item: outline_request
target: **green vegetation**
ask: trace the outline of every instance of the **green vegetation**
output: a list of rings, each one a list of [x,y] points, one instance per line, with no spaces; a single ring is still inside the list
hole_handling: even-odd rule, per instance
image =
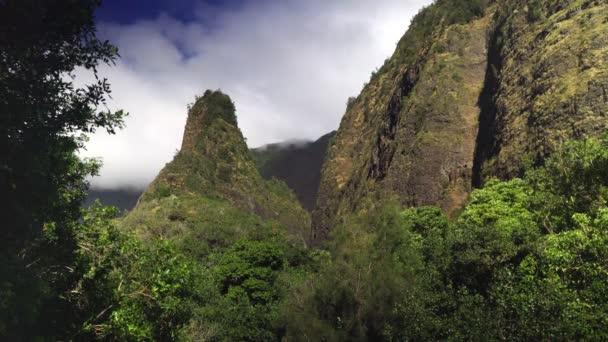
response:
[[[176,248],[168,241],[160,239],[143,243],[133,235],[121,232],[111,220],[117,213],[111,209],[94,206],[88,210],[77,233],[78,243],[76,268],[81,276],[77,284],[69,293],[69,301],[79,314],[73,323],[74,335],[81,339],[101,338],[111,340],[175,340],[180,336],[178,329],[192,320],[198,307],[205,304],[212,286],[204,275],[203,270],[190,258],[176,252]]]
[[[437,37],[445,28],[455,24],[463,24],[484,16],[486,8],[490,2],[489,0],[471,0],[467,1],[453,0],[436,0],[434,3],[424,8],[413,18],[407,33],[406,33],[398,44],[397,49],[392,57],[388,59],[379,71],[374,73],[372,79],[392,68],[408,65],[418,62],[416,59],[421,57],[423,50],[429,47],[429,45],[434,43],[433,38]]]
[[[343,225],[335,228],[324,250],[307,249],[277,225],[234,208],[224,201],[196,199],[199,212],[188,215],[177,196],[159,199],[155,217],[130,216],[117,223],[147,229],[147,235],[139,237],[118,227],[113,209],[91,207],[76,232],[77,248],[74,270],[80,276],[66,299],[76,313],[71,324],[78,337],[126,340],[393,340],[480,339],[489,340],[604,339],[608,333],[604,323],[608,316],[608,279],[605,261],[608,256],[608,209],[606,197],[608,186],[608,134],[603,138],[567,142],[547,162],[546,166],[529,171],[524,178],[504,182],[493,180],[474,192],[460,216],[449,220],[439,208],[427,207],[404,209],[396,203],[377,204],[371,211],[347,218]],[[157,231],[171,225],[170,221],[181,222],[181,232]]]
[[[117,212],[109,208],[91,207],[78,231],[78,244],[76,268],[81,276],[77,284],[70,292],[69,301],[79,314],[74,322],[75,336],[88,339],[127,340],[241,340],[267,341],[275,339],[283,333],[278,323],[279,306],[294,281],[310,268],[313,261],[301,244],[292,242],[285,233],[270,226],[255,227],[262,221],[255,217],[232,216],[230,222],[218,223],[212,231],[184,231],[184,235],[166,237],[148,236],[143,240],[120,229],[112,219]],[[238,224],[247,225],[237,237],[231,230]],[[229,207],[217,206],[206,212],[216,214]],[[240,214],[234,209],[226,214]]]
[[[87,177],[96,174],[99,166],[95,161],[82,161],[75,152],[83,146],[87,134],[101,128],[111,133],[122,125],[123,112],[104,112],[105,100],[110,92],[107,80],[100,78],[86,86],[78,87],[69,76],[77,67],[95,73],[100,65],[113,63],[117,55],[116,47],[95,37],[94,11],[99,3],[95,0],[69,1],[8,0],[0,2],[0,161],[0,218],[2,235],[0,243],[0,340],[34,340],[36,336],[45,336],[50,340],[67,338],[72,330],[71,321],[77,319],[64,298],[79,276],[71,267],[77,245],[75,233],[79,226],[80,205],[86,195]]]
[[[195,103],[189,107],[189,111],[194,111],[198,113],[204,112],[204,122],[210,123],[217,119],[221,119],[232,125],[236,126],[237,122],[234,105],[231,100],[230,97],[218,91],[207,90],[202,97],[195,97]],[[199,108],[204,107],[206,108]]]
[[[279,223],[303,243],[308,240],[310,223],[309,214],[301,207],[292,191],[282,182],[275,180],[266,180],[261,177],[240,130],[236,124],[235,108],[228,96],[218,91],[206,91],[204,96],[198,98],[190,108],[181,149],[171,162],[167,164],[142,196],[137,206],[127,217],[126,221],[132,221],[132,217],[150,217],[145,221],[153,227],[159,226],[158,222],[170,222],[162,228],[167,231],[182,232],[182,227],[188,219],[202,215],[201,208],[207,207],[209,203],[223,203],[222,207],[233,207],[230,211],[243,211],[242,215],[253,214],[265,220],[275,221]],[[165,213],[171,208],[180,207],[180,214]],[[162,220],[158,213],[170,215]],[[125,226],[134,227],[130,222]],[[141,231],[151,231],[149,227]]]
[[[345,156],[323,170],[337,184],[320,195],[331,197],[330,191],[355,193],[347,206],[339,206],[324,244],[313,248],[308,242],[310,219],[286,184],[261,177],[238,128],[233,101],[220,91],[208,91],[190,107],[181,150],[161,172],[128,216],[117,218],[117,209],[95,205],[85,210],[79,208],[87,189],[86,177],[95,174],[99,164],[76,157],[86,137],[72,134],[103,128],[111,132],[122,126],[123,112],[98,112],[110,90],[105,80],[79,90],[64,76],[80,66],[94,71],[99,63],[112,63],[117,49],[96,39],[93,13],[99,1],[7,1],[0,1],[0,23],[9,29],[0,34],[0,112],[5,113],[0,126],[0,188],[2,231],[0,263],[0,340],[216,341],[553,340],[608,340],[608,133],[598,135],[606,93],[601,83],[588,82],[602,76],[604,47],[584,48],[562,78],[549,86],[533,83],[561,67],[562,45],[573,38],[602,33],[607,22],[600,3],[584,0],[569,2],[530,1],[526,11],[514,11],[521,2],[504,2],[493,17],[500,25],[490,28],[486,1],[439,0],[419,14],[395,54],[359,97],[349,102],[345,124],[357,122],[363,126],[344,126],[330,145],[330,157],[347,155],[351,150],[336,151],[340,146],[357,143],[369,135],[373,145],[354,145],[354,154],[366,156],[362,165]],[[501,80],[489,107],[510,133],[525,122],[538,130],[534,142],[532,151],[505,143],[499,155],[487,155],[487,170],[521,171],[520,177],[504,181],[488,176],[483,186],[469,193],[470,168],[444,168],[442,148],[460,146],[465,139],[472,155],[475,140],[463,122],[477,129],[476,96],[480,91],[485,54],[490,55],[488,84]],[[462,204],[459,208],[417,206],[420,202],[379,189],[388,180],[408,191],[449,192]],[[563,130],[564,120],[555,120],[549,113],[580,115],[585,109],[575,103],[586,103],[601,114],[584,115],[592,124]],[[536,34],[547,24],[560,28],[537,36],[545,40],[538,52],[519,49],[530,36],[520,31],[526,22]],[[412,144],[396,148],[391,142],[403,127]],[[427,174],[437,166],[439,178],[403,178],[411,173]],[[473,164],[457,152],[447,158],[452,164]],[[374,185],[380,192],[369,198],[359,181]],[[518,59],[540,61],[538,70],[514,61]],[[519,163],[507,163],[510,154],[525,160],[525,173]],[[488,29],[494,30],[489,49],[483,46]],[[569,108],[558,105],[563,99],[574,99]],[[514,118],[508,112],[520,110],[525,114]],[[443,131],[438,122],[457,129]],[[386,128],[379,132],[367,120]],[[588,24],[577,26],[585,14]],[[360,178],[344,175],[353,170]]]
[[[329,150],[322,174],[317,205],[312,217],[314,238],[322,242],[333,227],[340,224],[342,218],[380,199],[394,197],[404,206],[437,205],[454,218],[465,205],[474,186],[479,187],[494,177],[505,180],[523,176],[526,170],[539,165],[566,140],[601,135],[608,125],[608,22],[606,16],[608,5],[605,1],[584,0],[570,1],[539,0],[529,1],[508,0],[504,1],[435,1],[416,16],[391,57],[370,81],[344,115],[333,146]]]
[[[400,40],[394,53],[373,76],[362,92],[348,107],[335,139],[335,144],[329,149],[321,179],[317,207],[313,213],[314,240],[320,241],[325,239],[332,227],[340,223],[341,217],[371,202],[394,195],[403,204],[416,206],[434,204],[440,206],[452,215],[462,208],[471,192],[471,183],[467,178],[473,165],[480,110],[478,105],[484,84],[488,51],[486,42],[493,18],[493,8],[488,1],[447,1],[437,1],[421,10],[413,19],[406,33]]]
[[[510,1],[498,6],[494,19],[493,38],[490,42],[491,67],[496,78],[486,86],[489,92],[485,99],[489,104],[484,112],[489,139],[480,144],[486,148],[479,161],[483,178],[499,177],[508,178],[522,175],[525,169],[533,165],[538,165],[565,140],[585,136],[600,136],[607,126],[608,103],[605,96],[608,82],[608,23],[605,15],[608,11],[608,4],[602,1],[582,0],[564,2],[535,0],[526,2]]]
[[[606,259],[608,251],[607,224],[608,215],[607,190],[608,134],[599,140],[591,138],[567,143],[549,158],[545,167],[532,170],[524,178],[504,182],[493,180],[482,189],[475,190],[462,213],[455,219],[449,220],[436,208],[425,207],[403,210],[394,204],[379,206],[370,212],[350,219],[343,225],[334,229],[328,246],[331,257],[293,293],[288,312],[288,336],[294,339],[317,340],[433,340],[441,339],[506,340],[604,340],[608,331],[604,323],[608,316],[608,302],[604,296],[608,286]]]

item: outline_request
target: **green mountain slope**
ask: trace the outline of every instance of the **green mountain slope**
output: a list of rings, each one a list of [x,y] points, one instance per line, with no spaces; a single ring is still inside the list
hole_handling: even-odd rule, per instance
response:
[[[542,163],[545,157],[565,139],[587,135],[595,135],[606,127],[608,110],[606,92],[608,19],[608,5],[603,1],[455,1],[436,1],[417,15],[393,55],[377,73],[347,110],[324,165],[316,208],[313,214],[313,237],[318,243],[326,238],[331,227],[351,213],[365,211],[380,199],[395,198],[404,206],[438,205],[450,215],[455,215],[465,203],[474,185],[482,184],[484,179],[495,176],[506,178],[521,174],[528,167]]]
[[[310,220],[308,214],[299,204],[292,191],[283,183],[277,180],[267,181],[260,176],[236,122],[235,109],[229,97],[219,92],[207,91],[203,97],[197,99],[190,109],[181,149],[171,162],[167,164],[142,195],[133,211],[124,219],[123,225],[135,229],[142,235],[153,234],[174,236],[182,240],[194,231],[199,232],[201,241],[212,243],[212,231],[226,226],[237,237],[241,232],[270,221],[304,242],[309,233]]]

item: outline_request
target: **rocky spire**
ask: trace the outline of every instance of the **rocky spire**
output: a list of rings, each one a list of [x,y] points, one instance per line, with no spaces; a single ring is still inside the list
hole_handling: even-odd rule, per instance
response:
[[[202,97],[197,97],[195,103],[190,106],[183,137],[181,151],[194,150],[196,144],[204,130],[212,121],[219,118],[224,120],[228,123],[237,126],[235,111],[235,107],[229,96],[224,94],[220,90],[215,91],[207,90]]]

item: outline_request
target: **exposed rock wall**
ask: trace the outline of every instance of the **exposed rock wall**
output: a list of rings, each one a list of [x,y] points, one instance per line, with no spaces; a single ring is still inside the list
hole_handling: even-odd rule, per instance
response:
[[[493,3],[485,9],[485,13],[463,23],[449,24],[439,20],[431,32],[421,36],[423,21],[414,21],[393,56],[370,82],[347,111],[324,163],[316,210],[313,214],[313,238],[318,244],[327,238],[330,229],[344,216],[364,210],[381,200],[396,199],[406,206],[439,205],[449,214],[456,214],[467,199],[472,187],[491,177],[509,178],[520,175],[525,169],[539,164],[562,140],[603,133],[608,121],[608,3],[604,0],[559,1],[555,0],[509,0]],[[440,1],[423,11],[423,16],[437,6],[449,6],[449,1]]]
[[[494,57],[490,62],[495,81],[484,100],[488,103],[482,115],[487,132],[480,140],[477,160],[476,183],[481,184],[485,178],[492,177],[508,178],[520,175],[529,167],[541,164],[546,156],[565,139],[601,134],[606,128],[608,108],[606,92],[608,88],[608,1],[511,1],[500,7],[495,19],[495,32],[491,47]]]
[[[395,64],[370,82],[344,116],[334,144],[330,148],[325,164],[316,210],[313,215],[315,226],[313,233],[316,242],[326,238],[329,228],[336,223],[336,218],[365,208],[378,200],[394,197],[409,206],[438,204],[450,213],[459,209],[470,193],[474,154],[480,110],[477,101],[484,84],[487,62],[487,37],[492,15],[488,15],[465,24],[437,28],[428,44],[420,49],[418,57],[406,65]],[[400,44],[409,44],[407,37]]]

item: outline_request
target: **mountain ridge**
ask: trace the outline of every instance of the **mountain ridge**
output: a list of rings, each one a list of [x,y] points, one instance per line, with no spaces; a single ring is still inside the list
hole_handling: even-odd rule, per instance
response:
[[[476,1],[465,3],[438,1],[422,10],[413,20],[409,30],[400,41],[394,54],[373,77],[346,112],[324,164],[316,207],[313,213],[313,239],[318,245],[328,238],[330,229],[350,214],[367,210],[380,200],[395,199],[405,206],[439,205],[450,216],[456,215],[467,199],[474,186],[479,186],[492,177],[507,179],[520,175],[531,166],[542,164],[543,159],[565,139],[583,136],[597,136],[606,128],[608,107],[603,96],[605,87],[608,30],[605,15],[608,5],[601,1],[531,2],[513,0],[502,2]]]

